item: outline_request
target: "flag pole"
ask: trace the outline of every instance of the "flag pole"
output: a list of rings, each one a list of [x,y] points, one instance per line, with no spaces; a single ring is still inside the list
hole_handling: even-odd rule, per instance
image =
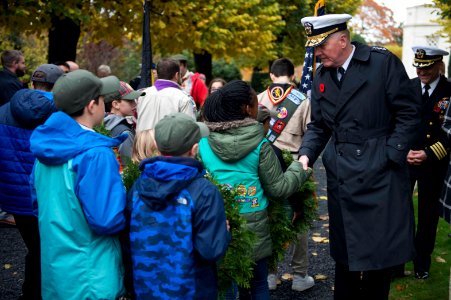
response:
[[[141,80],[138,89],[149,87],[152,83],[150,79],[151,77],[152,55],[151,41],[150,28],[150,14],[151,0],[144,0],[144,14],[143,19],[142,42],[142,53],[141,76]]]
[[[325,0],[319,0],[315,5],[314,12],[314,16],[320,16],[325,14]],[[316,55],[314,49],[313,52],[313,72],[312,70],[313,76],[316,72]]]
[[[315,74],[316,70],[316,64],[315,47],[306,47],[306,50],[302,75],[301,81],[299,86],[299,90],[306,95],[310,97],[313,78]],[[315,5],[314,12],[314,16],[320,16],[325,14],[325,0],[318,0]]]

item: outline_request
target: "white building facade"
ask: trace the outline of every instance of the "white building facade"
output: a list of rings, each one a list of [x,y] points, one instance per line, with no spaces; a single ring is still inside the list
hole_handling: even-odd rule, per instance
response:
[[[410,78],[417,77],[416,70],[412,65],[414,54],[411,46],[423,45],[434,46],[444,50],[450,52],[451,46],[447,41],[447,37],[442,36],[438,33],[443,27],[433,21],[442,17],[437,13],[437,9],[432,7],[428,7],[425,5],[416,6],[407,8],[407,15],[405,23],[403,27],[403,44],[402,61]],[[448,70],[449,56],[445,56],[443,60],[445,64],[445,68],[446,76],[449,77]]]

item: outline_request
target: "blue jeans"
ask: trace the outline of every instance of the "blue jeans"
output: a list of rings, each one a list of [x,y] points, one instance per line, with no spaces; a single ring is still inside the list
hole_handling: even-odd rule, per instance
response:
[[[268,272],[267,257],[256,262],[253,271],[253,277],[250,283],[251,288],[247,289],[239,288],[239,299],[242,300],[248,299],[251,300],[269,300],[270,298],[269,290],[267,280]]]

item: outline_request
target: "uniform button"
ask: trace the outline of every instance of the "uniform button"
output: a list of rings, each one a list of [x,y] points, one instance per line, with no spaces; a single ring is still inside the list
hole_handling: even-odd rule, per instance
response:
[[[340,151],[338,151],[338,155],[341,156],[343,155],[343,153],[340,149]]]
[[[428,133],[426,137],[429,138],[431,137]]]
[[[339,185],[343,185],[344,183],[344,182],[341,178],[339,181]]]
[[[357,156],[360,156],[361,155],[361,151],[362,150],[358,149],[356,151]]]
[[[429,125],[433,125],[433,122],[429,122]]]
[[[397,148],[400,149],[402,148],[402,145],[401,144],[397,144]]]

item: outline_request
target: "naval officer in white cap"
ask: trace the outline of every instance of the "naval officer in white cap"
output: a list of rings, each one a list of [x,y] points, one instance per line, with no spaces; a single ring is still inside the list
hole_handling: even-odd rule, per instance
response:
[[[451,84],[440,72],[443,57],[450,53],[436,47],[420,45],[412,47],[414,55],[413,64],[416,69],[418,77],[411,80],[416,88],[417,93],[423,98],[423,116],[418,139],[409,152],[407,158],[410,167],[412,192],[416,182],[418,187],[418,221],[415,239],[416,255],[414,262],[415,278],[420,279],[428,279],[431,262],[431,255],[434,248],[438,221],[439,217],[440,197],[448,167],[449,159],[450,143],[445,132],[441,130],[449,103],[451,92]],[[446,198],[446,188],[444,192]]]
[[[323,160],[327,173],[328,204],[330,223],[330,252],[336,263],[334,299],[388,299],[392,267],[410,261],[414,255],[414,222],[411,200],[409,173],[406,157],[420,121],[420,98],[415,92],[401,61],[385,48],[373,47],[351,42],[346,22],[352,17],[347,14],[302,18],[307,36],[306,46],[313,46],[322,63],[315,75],[312,88],[312,120],[309,124],[300,149],[300,161],[305,169],[315,161],[324,149]]]

